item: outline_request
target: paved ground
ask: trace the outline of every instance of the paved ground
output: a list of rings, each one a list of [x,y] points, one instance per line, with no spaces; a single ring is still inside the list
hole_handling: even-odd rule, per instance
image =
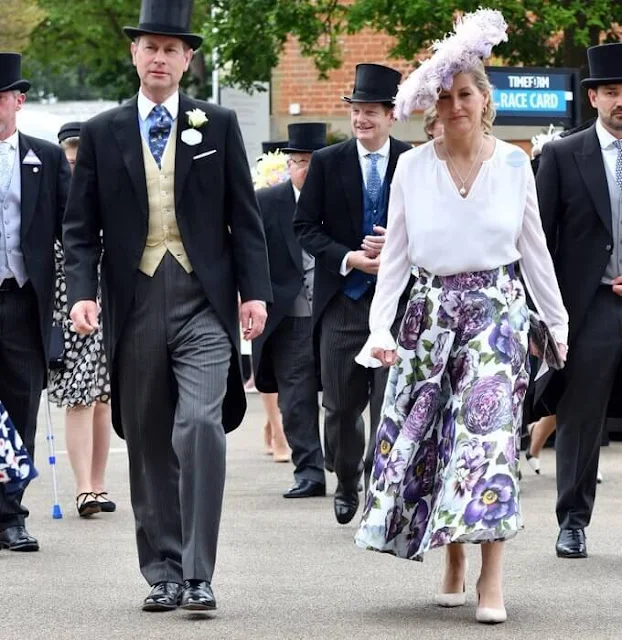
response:
[[[87,521],[78,519],[73,503],[73,485],[66,455],[59,453],[58,471],[64,519],[52,520],[51,476],[45,457],[45,428],[41,422],[38,464],[42,475],[29,489],[27,503],[33,512],[28,524],[43,546],[39,554],[0,553],[1,598],[3,609],[14,614],[11,623],[5,619],[3,635],[20,638],[65,640],[152,639],[340,639],[533,638],[538,640],[581,638],[622,638],[622,552],[619,533],[622,528],[622,446],[616,444],[602,451],[606,484],[601,486],[593,525],[589,530],[589,560],[567,561],[555,559],[554,468],[550,451],[544,455],[542,478],[525,469],[524,496],[527,530],[507,546],[506,599],[510,620],[501,627],[485,628],[475,622],[474,584],[479,567],[478,548],[469,548],[468,606],[457,610],[438,610],[431,602],[439,581],[442,553],[433,551],[422,565],[360,550],[352,543],[356,524],[340,527],[332,517],[332,498],[285,502],[280,494],[291,482],[291,466],[275,464],[261,452],[261,414],[258,396],[250,396],[251,407],[244,425],[229,438],[228,477],[218,568],[213,584],[219,605],[218,613],[208,618],[185,613],[147,614],[139,606],[147,591],[137,567],[123,442],[115,439],[109,465],[109,491],[120,507],[116,514],[102,514]],[[62,414],[53,412],[58,448],[63,449]],[[335,477],[329,478],[331,494]]]

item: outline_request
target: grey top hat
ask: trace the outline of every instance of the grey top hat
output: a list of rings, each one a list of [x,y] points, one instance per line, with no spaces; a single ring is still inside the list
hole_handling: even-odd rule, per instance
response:
[[[139,22],[138,27],[131,27],[127,26],[123,28],[124,33],[132,40],[141,35],[148,34],[176,37],[188,44],[194,50],[199,50],[204,39],[201,35],[190,32],[190,28],[193,0],[142,0]]]
[[[587,52],[590,76],[582,81],[582,85],[588,88],[593,88],[599,85],[608,84],[622,84],[622,43],[613,43],[590,47]]]
[[[31,87],[30,82],[21,78],[21,55],[18,53],[0,53],[0,92],[19,91],[25,94]]]

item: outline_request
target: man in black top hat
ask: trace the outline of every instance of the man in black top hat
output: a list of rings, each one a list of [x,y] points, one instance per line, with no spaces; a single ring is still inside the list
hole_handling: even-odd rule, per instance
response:
[[[143,0],[139,27],[124,29],[132,40],[131,53],[141,82],[138,97],[83,124],[80,147],[63,227],[69,304],[75,329],[82,334],[97,328],[97,265],[104,246],[101,270],[105,337],[111,376],[113,425],[126,439],[130,464],[130,484],[141,572],[152,588],[142,607],[150,612],[182,607],[191,610],[213,610],[217,605],[210,585],[215,563],[225,477],[225,433],[238,427],[247,408],[239,363],[238,290],[242,300],[239,313],[245,339],[252,340],[263,331],[271,294],[266,245],[239,126],[234,112],[179,93],[179,82],[202,38],[189,32],[191,1]]]
[[[319,434],[318,380],[313,353],[312,321],[314,258],[301,248],[293,230],[293,218],[297,202],[308,171],[312,153],[326,146],[326,125],[322,123],[301,123],[288,126],[289,141],[280,149],[288,155],[289,181],[257,192],[267,242],[274,301],[269,311],[265,332],[253,342],[253,362],[255,370],[255,385],[262,393],[277,393],[286,437],[292,450],[295,485],[283,495],[287,498],[301,498],[325,495],[324,463]]]
[[[49,142],[21,134],[16,127],[16,114],[23,106],[30,83],[21,78],[21,55],[14,53],[0,53],[0,397],[12,418],[30,454],[34,454],[36,423],[41,393],[46,377],[54,294],[54,236],[60,237],[62,219],[70,180],[69,167],[60,148]],[[25,520],[29,512],[21,503],[22,493],[6,493],[0,483],[0,547],[18,551],[35,551],[39,549],[38,541],[25,529]]]
[[[283,149],[288,145],[288,141],[266,141],[262,143],[262,153],[264,154],[273,153]]]
[[[589,48],[588,53],[590,77],[584,80],[592,105],[598,110],[598,118],[593,126],[544,146],[537,175],[538,196],[543,223],[565,305],[570,315],[569,354],[565,369],[539,382],[536,397],[544,392],[543,399],[551,411],[557,413],[556,455],[557,459],[557,516],[560,530],[556,548],[558,557],[585,558],[587,554],[584,530],[590,522],[596,491],[599,451],[608,402],[622,356],[620,333],[622,316],[622,44],[609,44]]]
[[[351,105],[351,124],[355,139],[331,146],[314,154],[294,219],[294,229],[303,248],[316,258],[313,314],[315,334],[319,347],[323,403],[326,410],[325,425],[326,447],[338,479],[334,505],[336,519],[341,525],[351,521],[358,509],[359,499],[357,486],[364,466],[366,481],[371,470],[375,443],[375,435],[388,374],[387,369],[366,369],[353,361],[368,337],[368,318],[385,232],[390,184],[399,155],[412,147],[389,136],[393,121],[393,102],[401,76],[399,72],[381,65],[361,64],[357,66],[354,90],[351,97],[343,98]],[[370,403],[370,437],[366,453],[363,412]]]

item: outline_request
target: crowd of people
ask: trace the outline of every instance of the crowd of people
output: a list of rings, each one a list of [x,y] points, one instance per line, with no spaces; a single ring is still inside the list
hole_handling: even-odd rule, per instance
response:
[[[225,479],[226,435],[244,419],[246,400],[239,355],[240,336],[252,346],[253,383],[266,399],[265,447],[278,460],[293,460],[294,482],[285,499],[326,496],[326,472],[335,472],[334,517],[341,526],[361,517],[354,541],[361,547],[416,561],[443,546],[447,560],[435,602],[442,607],[464,606],[467,590],[466,543],[480,544],[482,563],[476,585],[478,622],[499,624],[507,619],[502,585],[504,544],[522,529],[519,460],[523,430],[532,438],[526,455],[537,472],[539,451],[556,424],[558,557],[584,558],[597,481],[599,451],[608,402],[622,354],[619,329],[622,324],[622,44],[598,45],[587,50],[590,76],[582,82],[598,115],[594,123],[542,147],[536,177],[527,153],[493,135],[495,108],[483,61],[508,35],[501,13],[483,8],[465,16],[404,83],[399,72],[383,65],[359,63],[349,104],[353,138],[329,147],[325,123],[291,123],[287,141],[272,144],[285,159],[286,170],[276,184],[255,191],[235,113],[179,92],[179,84],[203,38],[189,30],[192,2],[180,2],[174,11],[158,2],[143,0],[138,27],[125,27],[141,88],[137,97],[84,123],[67,123],[59,133],[59,146],[18,133],[14,120],[29,89],[18,54],[0,52],[0,402],[0,546],[13,551],[37,551],[40,543],[26,528],[25,486],[36,474],[33,463],[37,409],[44,384],[50,399],[65,408],[67,448],[76,483],[76,509],[81,518],[116,510],[104,484],[111,425],[126,440],[140,570],[151,588],[141,607],[147,611],[217,609],[212,586]],[[422,109],[427,143],[414,147],[391,136],[396,117],[405,118]],[[53,333],[60,340],[62,367],[47,372]],[[320,437],[320,391],[324,414],[324,447]],[[364,413],[368,408],[371,430],[366,439]]]

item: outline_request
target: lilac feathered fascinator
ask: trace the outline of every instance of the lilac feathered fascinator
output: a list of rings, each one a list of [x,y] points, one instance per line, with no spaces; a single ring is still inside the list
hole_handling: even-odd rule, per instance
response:
[[[474,12],[466,14],[457,20],[453,32],[431,46],[433,53],[432,57],[423,61],[420,65],[399,88],[395,103],[395,116],[401,120],[406,120],[412,111],[425,109],[436,104],[440,91],[450,89],[455,74],[472,70],[478,61],[490,57],[493,47],[503,41],[507,41],[507,25],[500,11],[481,8]]]

